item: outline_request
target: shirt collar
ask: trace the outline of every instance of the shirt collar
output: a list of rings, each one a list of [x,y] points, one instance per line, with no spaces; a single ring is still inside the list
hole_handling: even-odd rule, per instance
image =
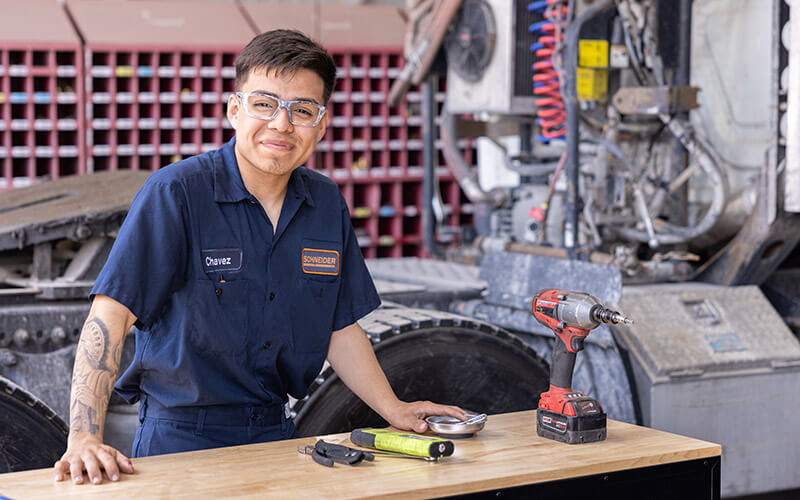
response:
[[[238,166],[235,154],[235,136],[219,149],[214,161],[214,194],[216,202],[238,202],[251,199],[251,195],[244,185]],[[287,194],[303,199],[309,206],[314,207],[314,202],[306,183],[305,174],[305,168],[301,166],[293,170],[288,183]]]
[[[216,202],[237,202],[249,199],[251,195],[244,186],[238,167],[234,151],[235,143],[235,137],[234,137],[220,148],[214,158],[214,194]]]
[[[296,197],[306,202],[310,207],[314,207],[314,201],[308,188],[306,180],[307,170],[303,165],[295,169],[292,173],[288,185],[287,196],[291,193]]]

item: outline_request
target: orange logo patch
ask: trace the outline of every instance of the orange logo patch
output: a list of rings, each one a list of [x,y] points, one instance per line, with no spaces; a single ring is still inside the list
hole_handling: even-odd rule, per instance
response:
[[[302,268],[303,272],[308,274],[329,275],[339,275],[340,256],[338,251],[318,249],[303,248],[301,257]]]

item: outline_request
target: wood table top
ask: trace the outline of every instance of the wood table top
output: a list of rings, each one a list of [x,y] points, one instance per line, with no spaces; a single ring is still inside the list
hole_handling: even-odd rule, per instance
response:
[[[381,497],[416,498],[453,495],[639,468],[717,456],[721,455],[721,447],[716,444],[612,420],[608,420],[608,436],[605,441],[576,445],[560,443],[537,436],[535,410],[489,416],[484,429],[471,438],[455,440],[455,454],[437,462],[376,456],[375,462],[366,462],[353,466],[337,464],[332,469],[315,463],[310,456],[298,453],[297,446],[314,444],[315,438],[308,438],[134,459],[134,475],[122,474],[119,482],[75,485],[71,481],[53,482],[53,468],[13,473],[0,474],[0,495],[16,499],[37,498],[112,497],[116,498],[211,497],[221,498],[244,497],[347,498]],[[326,441],[350,445],[346,432],[323,437]]]

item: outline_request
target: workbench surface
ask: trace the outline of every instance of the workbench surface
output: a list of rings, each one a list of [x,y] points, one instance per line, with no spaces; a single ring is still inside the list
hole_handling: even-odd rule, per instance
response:
[[[328,468],[315,463],[310,456],[297,453],[298,446],[312,444],[316,439],[310,438],[134,459],[135,475],[122,474],[118,482],[105,481],[100,485],[73,485],[69,479],[59,483],[53,481],[53,468],[13,473],[0,474],[0,495],[15,499],[36,498],[62,498],[103,496],[118,498],[181,497],[251,497],[340,498],[380,497],[410,498],[443,496],[510,487],[714,457],[721,455],[721,447],[716,444],[615,421],[608,420],[608,436],[605,441],[578,445],[569,445],[537,437],[535,410],[490,416],[484,429],[471,439],[455,440],[455,454],[438,462],[376,456],[375,462],[365,462],[353,467],[340,464]],[[327,441],[350,445],[347,433],[323,437]]]

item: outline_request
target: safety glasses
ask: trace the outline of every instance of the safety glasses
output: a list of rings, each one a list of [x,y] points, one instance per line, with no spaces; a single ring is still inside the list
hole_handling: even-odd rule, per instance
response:
[[[285,108],[288,113],[290,123],[297,126],[312,127],[317,126],[325,113],[327,107],[305,100],[285,100],[266,94],[250,92],[236,92],[235,94],[242,104],[246,113],[252,117],[264,120],[271,120],[276,117],[281,108]]]

